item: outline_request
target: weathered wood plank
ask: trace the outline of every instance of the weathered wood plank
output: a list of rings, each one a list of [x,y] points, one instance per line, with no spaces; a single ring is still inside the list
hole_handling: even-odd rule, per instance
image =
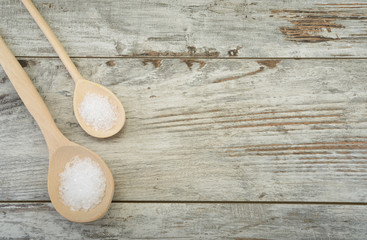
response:
[[[196,0],[174,1],[168,0],[140,1],[114,1],[34,0],[35,4],[39,9],[72,56],[157,56],[236,57],[367,57],[367,5],[363,1],[345,0],[337,4],[329,1],[311,0],[278,1],[266,0]],[[19,0],[3,0],[0,5],[1,21],[1,33],[9,44],[14,47],[15,54],[21,56],[55,56],[54,52],[41,32]]]
[[[367,105],[365,60],[204,60],[150,59],[112,59],[76,59],[76,64],[86,78],[106,85],[121,99],[127,111],[127,121],[123,131],[113,138],[100,140],[88,136],[78,125],[72,113],[72,81],[58,59],[23,59],[22,63],[44,99],[62,132],[69,138],[97,152],[109,165],[115,178],[115,200],[262,201],[322,201],[367,202],[367,140],[366,121]],[[48,200],[46,183],[48,162],[47,148],[40,132],[1,69],[0,74],[0,166],[1,200]]]
[[[113,203],[110,210],[104,218],[93,223],[85,224],[70,223],[57,214],[50,204],[39,204],[0,204],[0,233],[2,239],[223,239],[246,240],[254,239],[258,240],[273,239],[317,239],[321,240],[336,239],[364,239],[367,234],[367,206],[310,205],[298,205],[286,204],[282,205],[262,204],[165,204],[143,203]]]

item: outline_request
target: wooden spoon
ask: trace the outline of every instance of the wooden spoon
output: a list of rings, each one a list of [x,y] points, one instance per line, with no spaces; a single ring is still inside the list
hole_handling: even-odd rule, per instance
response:
[[[63,47],[57,38],[41,15],[30,0],[21,0],[51,44],[63,63],[70,74],[75,83],[74,98],[74,112],[77,119],[81,127],[89,134],[95,137],[100,138],[106,138],[111,136],[119,132],[122,128],[125,122],[125,112],[123,106],[119,100],[111,91],[104,87],[98,84],[84,79],[79,72],[73,63]],[[116,107],[118,114],[118,118],[114,125],[111,129],[105,131],[101,130],[96,130],[91,126],[86,124],[80,114],[78,109],[80,105],[83,100],[86,93],[95,93],[103,96],[107,96],[112,103]]]
[[[26,107],[38,124],[45,138],[49,151],[48,192],[53,205],[58,212],[64,217],[71,221],[78,222],[90,222],[101,218],[107,211],[112,200],[114,189],[114,182],[113,177],[107,165],[97,154],[86,148],[70,141],[63,135],[57,127],[45,104],[30,80],[28,76],[0,36],[0,63]],[[68,207],[63,204],[59,193],[60,179],[59,174],[64,171],[66,163],[71,160],[74,156],[78,156],[82,158],[88,157],[99,164],[106,178],[106,187],[104,196],[101,202],[94,208],[87,211],[73,211]]]

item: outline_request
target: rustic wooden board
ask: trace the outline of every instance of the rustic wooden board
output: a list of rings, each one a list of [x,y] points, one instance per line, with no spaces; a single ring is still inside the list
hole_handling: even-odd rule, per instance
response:
[[[57,214],[50,204],[44,203],[26,204],[28,203],[17,204],[7,203],[0,205],[0,234],[2,239],[151,239],[224,239],[247,240],[286,239],[296,240],[301,239],[318,239],[322,240],[337,239],[364,239],[367,234],[367,206],[309,205],[302,205],[244,204],[189,204],[137,203],[113,203],[107,215],[102,219],[93,223],[85,224],[70,223]]]
[[[75,59],[76,64],[86,78],[104,84],[117,94],[126,108],[127,121],[123,131],[113,138],[100,140],[88,136],[78,125],[72,113],[72,82],[58,59],[52,58],[38,59],[28,58],[20,61],[45,100],[60,129],[69,138],[97,152],[110,166],[116,183],[114,200],[213,201],[282,201],[367,202],[367,140],[366,121],[367,105],[365,60],[233,60],[125,59]],[[48,200],[46,183],[48,154],[43,138],[36,124],[24,107],[2,70],[0,74],[0,169],[1,201],[16,200]]]
[[[303,0],[283,1],[261,0],[186,0],[122,1],[108,0],[102,1],[46,0],[33,0],[39,9],[72,56],[149,56],[232,57],[327,57],[367,57],[367,3],[363,1],[348,0],[338,1]],[[3,0],[0,5],[1,23],[0,33],[13,49],[18,56],[55,56],[54,52],[37,26],[19,0]]]

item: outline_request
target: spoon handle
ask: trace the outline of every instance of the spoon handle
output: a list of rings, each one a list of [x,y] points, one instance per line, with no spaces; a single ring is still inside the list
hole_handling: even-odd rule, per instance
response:
[[[50,43],[58,55],[61,60],[73,79],[75,83],[79,80],[83,78],[70,58],[58,39],[42,16],[39,12],[34,5],[31,0],[22,0],[23,3],[33,18],[47,38]]]
[[[15,57],[9,49],[6,44],[0,36],[0,62],[5,72],[9,78],[15,89],[25,105],[38,124],[44,136],[48,146],[50,154],[51,154],[59,147],[63,145],[69,141],[63,135],[57,127],[44,102],[36,89],[33,85],[27,74],[21,66]]]

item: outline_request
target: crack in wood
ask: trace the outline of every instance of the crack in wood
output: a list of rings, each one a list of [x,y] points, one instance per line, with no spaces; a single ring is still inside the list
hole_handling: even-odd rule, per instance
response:
[[[346,26],[336,22],[342,20],[367,20],[367,15],[362,13],[352,13],[345,11],[335,11],[313,10],[271,10],[271,15],[277,15],[281,19],[285,19],[294,25],[291,27],[282,26],[278,29],[286,36],[286,40],[298,42],[312,43],[316,43],[330,41],[358,39],[356,38],[344,37],[340,37],[335,33],[333,37],[329,35],[332,31],[332,29],[342,29]]]
[[[220,53],[213,48],[203,48],[197,49],[196,47],[192,46],[188,46],[187,48],[188,50],[184,52],[164,51],[151,51],[133,55],[133,56],[160,57],[206,57],[215,58],[219,57]]]

